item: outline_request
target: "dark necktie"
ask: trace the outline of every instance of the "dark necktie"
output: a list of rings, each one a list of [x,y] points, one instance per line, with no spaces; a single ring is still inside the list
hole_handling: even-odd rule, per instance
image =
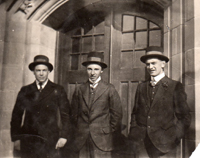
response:
[[[154,87],[155,87],[156,83],[155,79],[153,77],[152,80],[150,82],[151,86]]]
[[[97,85],[95,84],[90,84],[90,88],[93,89],[95,89]]]
[[[39,90],[41,93],[42,89],[42,82],[40,82],[39,85]]]
[[[99,82],[95,83],[90,82],[90,87],[91,89],[95,89],[97,87],[98,83]]]

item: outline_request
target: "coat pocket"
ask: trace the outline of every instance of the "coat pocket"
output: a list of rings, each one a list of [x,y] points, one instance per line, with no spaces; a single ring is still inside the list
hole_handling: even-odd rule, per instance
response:
[[[104,134],[107,134],[112,133],[112,129],[109,125],[108,127],[103,127],[102,130]]]
[[[168,125],[163,125],[161,128],[165,130],[167,130],[173,127],[175,127],[175,125],[171,123],[166,124]]]
[[[176,129],[174,125],[170,126],[165,128],[166,129],[160,130],[157,134],[158,139],[159,137],[159,142],[162,144],[167,144],[175,141],[176,137]]]

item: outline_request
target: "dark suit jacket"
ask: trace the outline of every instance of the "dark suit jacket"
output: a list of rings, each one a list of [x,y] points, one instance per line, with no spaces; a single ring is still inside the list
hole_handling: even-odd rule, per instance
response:
[[[68,99],[63,87],[51,82],[50,80],[40,94],[38,90],[35,82],[29,85],[22,87],[17,97],[16,103],[13,110],[11,122],[11,137],[13,141],[20,139],[27,139],[32,137],[32,139],[37,138],[41,138],[44,142],[53,144],[55,145],[59,137],[65,138],[69,137],[70,122],[69,117],[69,111],[70,109]],[[22,123],[22,117],[25,112],[24,120]]]
[[[109,151],[113,150],[114,146],[114,139],[115,135],[120,129],[121,122],[122,116],[122,109],[119,95],[118,94],[113,85],[107,83],[103,81],[100,81],[95,93],[95,97],[93,102],[89,108],[89,82],[87,82],[76,89],[73,96],[72,103],[72,120],[74,127],[74,142],[72,143],[75,150],[79,151],[86,141],[89,135],[90,134],[94,142],[98,148],[104,151]]]
[[[183,86],[180,82],[172,80],[165,76],[158,84],[160,84],[153,101],[150,107],[150,99],[148,94],[149,82],[145,82],[138,85],[135,100],[135,105],[132,114],[130,132],[128,137],[134,141],[142,141],[147,133],[150,139],[155,146],[157,148],[161,151],[165,153],[172,149],[172,148],[176,146],[180,139],[184,136],[186,129],[188,129],[191,120],[189,112],[189,108],[186,102],[186,95]]]

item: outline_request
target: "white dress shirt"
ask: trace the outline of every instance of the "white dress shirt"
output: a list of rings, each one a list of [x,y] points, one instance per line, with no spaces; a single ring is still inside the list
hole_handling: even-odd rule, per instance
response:
[[[39,83],[41,83],[37,80],[36,79],[36,83],[38,90],[40,90],[40,86]],[[48,81],[48,78],[42,85],[42,88],[43,90],[46,85]]]
[[[97,87],[100,80],[101,80],[101,76],[99,76],[97,80],[94,82],[90,79],[89,78],[90,83],[90,87],[94,89],[95,88]]]
[[[159,75],[154,77],[152,76],[151,75],[151,80],[156,84],[163,78],[165,77],[165,73],[164,72]]]

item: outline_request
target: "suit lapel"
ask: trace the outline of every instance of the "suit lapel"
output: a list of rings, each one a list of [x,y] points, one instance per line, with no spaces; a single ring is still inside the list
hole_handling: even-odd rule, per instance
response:
[[[28,99],[32,101],[33,102],[34,102],[38,101],[40,93],[36,85],[36,82],[35,82],[31,84],[30,84],[28,93],[26,94],[26,98],[30,98]]]
[[[105,92],[108,87],[103,81],[100,81],[96,89],[94,100],[92,104]],[[80,89],[81,89],[82,95],[87,106],[89,109],[89,82],[86,82],[86,83],[82,85]]]
[[[145,100],[147,105],[148,105],[149,108],[150,106],[150,101],[149,94],[148,94],[150,86],[149,88],[149,82],[145,82],[145,84],[142,90],[144,99]]]
[[[37,91],[39,91],[36,85],[36,82],[35,82],[31,84],[30,85],[30,89],[29,87],[30,91],[28,92],[33,93]]]
[[[49,80],[47,84],[42,91],[41,93],[40,91],[40,95],[39,99],[40,101],[44,99],[51,93],[53,93],[51,92],[55,89],[55,85]]]
[[[80,89],[82,93],[83,98],[88,108],[89,106],[88,107],[89,101],[89,82],[88,81],[80,87]]]
[[[161,97],[165,95],[164,93],[165,93],[167,89],[164,89],[163,84],[163,83],[167,83],[168,85],[167,77],[165,76],[164,78],[160,80],[158,84],[160,84],[157,86],[159,86],[154,98],[154,99],[151,106],[153,107],[156,103],[157,101],[161,99]]]
[[[100,81],[97,87],[95,94],[94,100],[92,104],[106,91],[108,87],[103,81]]]

